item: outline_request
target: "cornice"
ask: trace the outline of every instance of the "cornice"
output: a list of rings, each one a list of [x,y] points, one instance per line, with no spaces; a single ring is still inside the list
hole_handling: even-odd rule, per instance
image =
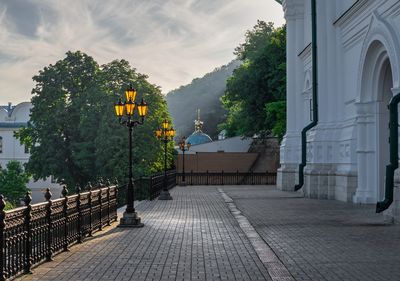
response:
[[[282,3],[283,10],[284,12],[284,16],[286,20],[292,20],[304,18],[304,1],[302,0],[283,0]]]

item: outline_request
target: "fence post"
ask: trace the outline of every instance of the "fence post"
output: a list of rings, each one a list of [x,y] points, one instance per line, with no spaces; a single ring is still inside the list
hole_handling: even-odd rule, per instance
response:
[[[0,281],[2,281],[6,280],[5,275],[6,277],[5,266],[5,262],[6,260],[4,256],[5,254],[4,232],[5,228],[5,212],[4,210],[6,203],[3,196],[4,195],[0,195]]]
[[[254,185],[254,174],[252,169],[251,172],[252,185]]]
[[[206,170],[206,185],[209,185],[209,177],[208,170]]]
[[[236,185],[239,185],[239,170],[237,170],[236,175]]]
[[[63,208],[64,226],[64,241],[63,250],[65,251],[69,251],[68,246],[68,195],[68,191],[65,185],[64,185],[61,193],[64,198]]]
[[[107,180],[107,225],[109,226],[111,225],[110,220],[110,188],[111,184],[109,180]]]
[[[98,196],[99,206],[99,230],[102,230],[102,189],[103,185],[101,181],[99,184],[99,192]]]
[[[92,236],[92,187],[91,182],[88,182],[87,187],[87,188],[89,191],[89,196],[88,200],[89,208],[89,232],[88,234],[91,238]]]
[[[119,204],[118,200],[119,196],[118,198],[119,194],[119,184],[117,179],[116,177],[114,181],[115,189],[115,196],[116,204],[116,208],[118,208],[118,204]],[[117,220],[116,218],[115,220]]]
[[[191,170],[190,177],[190,185],[193,185],[193,170]]]
[[[221,173],[222,185],[224,185],[224,171],[223,169]]]
[[[81,201],[81,189],[79,185],[77,185],[76,188],[77,196],[77,200],[76,204],[78,213],[77,226],[77,241],[78,243],[82,243],[82,220]]]
[[[52,208],[52,202],[51,197],[52,195],[49,188],[46,189],[45,198],[48,203],[47,204],[46,216],[47,224],[47,248],[47,252],[46,257],[47,261],[51,261],[52,259],[52,222],[51,218]]]
[[[25,196],[24,201],[26,207],[25,214],[25,220],[24,225],[25,223],[25,229],[27,233],[27,238],[25,246],[25,260],[24,273],[31,273],[32,260],[31,256],[32,250],[32,233],[31,224],[32,214],[31,212],[32,208],[31,204],[32,198],[29,191],[28,191]]]

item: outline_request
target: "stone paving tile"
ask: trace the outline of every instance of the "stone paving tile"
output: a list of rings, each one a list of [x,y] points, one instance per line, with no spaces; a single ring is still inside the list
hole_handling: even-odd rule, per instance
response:
[[[146,227],[137,229],[121,228],[112,227],[96,234],[94,237],[77,246],[71,247],[71,251],[56,256],[54,262],[45,263],[34,269],[32,275],[26,275],[16,280],[70,280],[74,281],[115,280],[121,281],[128,280],[172,280],[271,280],[267,270],[259,258],[247,237],[231,214],[222,198],[215,187],[177,187],[172,190],[173,201],[162,201],[142,202],[137,209]]]
[[[330,200],[319,200],[302,198],[301,194],[290,192],[280,192],[273,187],[259,186],[251,186],[229,187],[223,186],[223,191],[232,198],[237,207],[248,219],[259,234],[268,244],[294,277],[298,280],[370,280],[379,281],[400,280],[400,225],[386,224],[381,214],[375,214],[375,206],[369,205],[357,205]]]

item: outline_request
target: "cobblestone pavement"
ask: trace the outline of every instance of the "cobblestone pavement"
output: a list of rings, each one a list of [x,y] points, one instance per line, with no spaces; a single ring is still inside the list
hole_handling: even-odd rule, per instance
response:
[[[296,280],[386,280],[400,280],[400,225],[391,225],[384,222],[382,215],[375,213],[375,206],[357,205],[330,200],[305,199],[298,193],[277,191],[274,187],[239,186],[235,187],[220,187],[231,198],[237,207],[248,219],[258,233],[268,244],[290,272]]]
[[[230,211],[216,187],[175,187],[172,192],[174,200],[145,202],[139,205],[138,212],[146,226],[138,229],[120,228],[112,227],[107,230],[97,233],[93,238],[87,240],[82,244],[71,247],[71,251],[55,256],[53,262],[45,263],[33,269],[33,274],[21,277],[17,280],[65,280],[74,281],[83,280],[87,281],[108,280],[223,280],[272,280],[266,267],[261,261],[248,238]]]

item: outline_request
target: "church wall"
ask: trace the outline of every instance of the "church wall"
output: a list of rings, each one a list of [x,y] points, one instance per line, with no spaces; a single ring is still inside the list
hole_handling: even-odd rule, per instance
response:
[[[376,161],[372,163],[379,146],[388,146],[388,143],[378,143],[376,124],[373,118],[379,118],[378,105],[365,105],[359,101],[363,94],[360,86],[363,70],[361,66],[363,60],[362,53],[366,47],[368,36],[372,33],[371,28],[380,29],[372,25],[387,25],[393,29],[389,36],[393,37],[400,42],[400,2],[395,0],[359,0],[351,9],[347,11],[356,1],[344,0],[335,1],[317,1],[318,33],[318,76],[319,121],[317,126],[307,134],[307,165],[305,169],[305,183],[302,191],[306,196],[314,198],[361,202],[356,199],[355,195],[365,181],[376,183],[376,176],[372,175],[379,165]],[[288,98],[296,102],[296,121],[292,115],[288,121],[288,133],[285,137],[281,147],[281,166],[278,172],[278,188],[285,190],[292,190],[297,179],[298,167],[300,160],[300,133],[305,124],[309,123],[311,90],[311,50],[304,49],[301,53],[293,48],[288,48]],[[311,24],[309,0],[286,0],[283,4],[289,30],[296,30],[298,22],[304,30],[301,36],[288,31],[288,43],[297,42],[296,46],[302,45],[306,47],[311,41]],[[394,217],[400,217],[400,171],[396,175],[395,203],[391,211]],[[374,16],[377,20],[384,19],[384,24],[374,23]],[[299,10],[299,2],[303,3],[303,16]],[[400,70],[400,65],[395,66],[391,61],[392,68]],[[393,77],[399,76],[395,69]],[[359,177],[360,171],[366,174]],[[361,126],[368,128],[360,131]],[[372,203],[379,199],[375,196]],[[371,117],[365,115],[365,110]],[[298,20],[301,15],[303,20]]]

